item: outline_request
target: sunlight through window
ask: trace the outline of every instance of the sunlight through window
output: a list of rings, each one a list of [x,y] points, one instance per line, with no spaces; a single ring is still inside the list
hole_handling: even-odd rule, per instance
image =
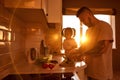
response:
[[[87,28],[88,27],[84,25],[83,24],[81,28],[80,26],[80,22],[78,18],[74,15],[63,15],[63,27],[61,28],[72,27],[70,28],[75,28],[76,32],[76,36],[74,38],[77,43],[78,47],[80,47],[80,43],[84,43],[87,39],[85,35]],[[112,26],[113,32],[113,36],[114,40],[113,44],[113,48],[116,48],[115,43],[115,16],[113,15],[106,15],[98,14],[100,15],[95,15],[95,17],[99,19],[107,22]],[[64,36],[62,39],[63,42],[64,38]],[[82,37],[81,35],[82,33]]]
[[[76,32],[76,36],[74,38],[76,41],[78,45],[78,48],[80,46],[79,42],[80,44],[80,23],[78,18],[75,17],[77,16],[69,15],[70,16],[66,15],[64,16],[63,17],[63,28],[69,27],[74,28],[75,28]]]

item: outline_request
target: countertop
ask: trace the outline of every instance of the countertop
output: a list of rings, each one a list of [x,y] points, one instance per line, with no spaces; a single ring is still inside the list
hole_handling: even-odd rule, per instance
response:
[[[86,64],[82,61],[81,62],[77,62],[78,64],[78,66],[74,67],[76,66],[70,67],[63,67],[59,66],[59,64],[60,64],[62,60],[62,56],[59,55],[58,57],[58,55],[56,56],[57,55],[53,56],[53,59],[56,59],[58,62],[58,64],[57,63],[53,69],[45,68],[47,69],[45,69],[40,66],[36,65],[33,63],[31,64],[29,63],[25,60],[21,60],[21,62],[17,64],[14,64],[13,67],[14,68],[12,72],[10,73],[13,74],[37,74],[52,73],[63,73],[72,72],[81,71],[85,69],[86,68]]]

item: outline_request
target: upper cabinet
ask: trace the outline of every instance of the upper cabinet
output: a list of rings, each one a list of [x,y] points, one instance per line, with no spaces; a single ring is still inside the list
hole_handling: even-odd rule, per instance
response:
[[[62,19],[62,0],[48,0],[48,16],[47,14],[48,23],[61,23]]]
[[[9,0],[4,0],[4,3],[5,7],[14,8],[36,8],[41,9],[42,5],[42,0],[11,0],[13,1]]]
[[[50,23],[61,23],[62,19],[62,0],[11,0],[13,1],[9,0],[4,0],[4,6],[8,8],[19,8],[34,9],[43,9],[47,18],[49,24]]]

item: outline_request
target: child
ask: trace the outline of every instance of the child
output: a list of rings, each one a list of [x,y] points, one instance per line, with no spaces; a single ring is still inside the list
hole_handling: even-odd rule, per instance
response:
[[[63,35],[65,38],[63,42],[63,47],[65,50],[66,55],[70,50],[71,50],[75,48],[77,48],[77,44],[75,40],[74,41],[75,31],[73,28],[68,28],[70,27],[66,28],[63,30]]]
[[[64,61],[59,65],[62,66],[74,66],[74,62],[67,57],[67,54],[69,54],[69,52],[73,49],[77,48],[77,44],[75,40],[74,41],[75,31],[73,28],[68,28],[70,27],[63,29],[63,35],[65,38],[63,42],[63,47],[65,51]],[[74,54],[73,53],[73,55],[74,55]]]

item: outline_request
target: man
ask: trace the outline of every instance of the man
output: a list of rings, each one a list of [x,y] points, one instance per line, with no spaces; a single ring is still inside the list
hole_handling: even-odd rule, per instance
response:
[[[72,59],[80,58],[81,57],[85,56],[85,61],[87,65],[86,71],[87,77],[88,75],[88,80],[111,80],[113,75],[112,70],[112,49],[113,35],[111,26],[107,23],[103,21],[99,20],[95,17],[93,13],[90,9],[86,7],[83,7],[79,9],[76,15],[82,23],[86,25],[88,28],[87,32],[86,30],[86,35],[87,39],[86,43],[82,44],[80,48],[78,50],[74,50],[73,52],[73,50],[67,55],[65,55]]]

